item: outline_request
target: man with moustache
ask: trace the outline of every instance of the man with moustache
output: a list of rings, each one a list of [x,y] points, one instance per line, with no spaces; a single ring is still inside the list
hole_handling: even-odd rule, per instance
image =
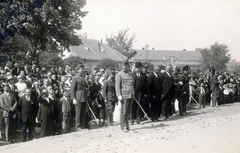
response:
[[[35,122],[35,118],[37,114],[37,108],[38,106],[37,101],[33,101],[33,99],[31,93],[31,88],[30,90],[29,88],[25,90],[25,95],[21,97],[19,101],[19,105],[20,109],[21,117],[23,124],[21,136],[22,138],[22,142],[25,142],[27,137],[27,128],[28,130],[28,140],[33,140],[33,134]]]
[[[70,91],[71,93],[71,98],[73,101],[74,106],[75,104],[75,114],[76,130],[78,131],[82,129],[84,129],[86,116],[86,112],[87,100],[88,85],[86,81],[85,82],[84,73],[84,65],[78,65],[75,70],[77,73],[78,74],[74,77],[73,78]]]
[[[140,62],[136,62],[135,65],[135,69],[133,73],[134,85],[134,87],[135,97],[140,104],[146,112],[147,105],[147,101],[148,87],[148,83],[146,74],[141,72],[142,68],[142,63]],[[144,118],[144,114],[140,107],[139,106],[137,102],[133,102],[132,107],[132,122],[134,125],[134,120],[137,120],[137,124],[139,124]]]
[[[167,119],[172,116],[171,105],[171,101],[173,100],[175,91],[174,82],[172,75],[173,69],[169,65],[165,67],[165,72],[163,72],[160,76],[160,81],[162,85],[162,98],[161,96],[162,104],[162,117],[164,117],[164,119]]]
[[[153,71],[153,72],[149,74],[148,80],[149,92],[149,97],[151,105],[151,118],[152,122],[158,121],[159,116],[160,118],[161,106],[161,102],[162,86],[160,78],[158,74],[160,70],[161,69],[157,66],[154,66]]]
[[[130,65],[128,61],[124,61],[122,65],[122,69],[116,76],[116,86],[115,84],[116,94],[118,98],[118,101],[120,101],[122,105],[121,108],[121,128],[124,132],[128,132],[130,130],[128,121],[131,110],[131,106],[133,101],[134,93],[134,82],[130,69]]]

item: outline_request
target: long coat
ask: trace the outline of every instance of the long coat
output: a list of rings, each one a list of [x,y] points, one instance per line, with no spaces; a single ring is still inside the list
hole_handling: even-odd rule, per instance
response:
[[[175,90],[174,86],[174,82],[173,77],[171,77],[165,72],[160,75],[160,80],[162,84],[162,88],[163,94],[162,98],[165,98],[166,95],[170,95],[168,96],[174,97]]]
[[[133,75],[134,83],[134,88],[135,94],[140,93],[142,94],[140,95],[147,95],[148,93],[148,82],[146,74],[145,74],[141,72],[140,75],[141,76],[137,76],[136,72],[135,72],[131,75]]]
[[[158,74],[156,78],[156,75],[153,73],[151,73],[148,77],[149,93],[150,98],[154,97],[152,96],[157,96],[155,97],[160,98],[162,93],[162,84],[159,76]]]
[[[37,114],[36,111],[37,113],[37,104],[38,106],[37,102],[32,100],[32,98],[31,96],[29,102],[26,98],[26,96],[22,96],[19,101],[20,110],[23,123],[24,121],[25,123],[28,119],[29,122],[34,122],[35,120],[35,118]]]
[[[41,126],[40,137],[48,136],[53,135],[53,127],[55,118],[54,113],[53,101],[49,98],[49,102],[44,98],[40,97],[39,100],[40,104],[37,116],[37,118],[40,122],[41,120]]]

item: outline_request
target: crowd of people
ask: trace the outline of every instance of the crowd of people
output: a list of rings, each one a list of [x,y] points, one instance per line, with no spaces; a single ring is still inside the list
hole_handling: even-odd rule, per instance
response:
[[[224,72],[218,73],[213,67],[209,71],[197,73],[192,71],[188,65],[174,70],[171,66],[166,66],[164,70],[160,70],[159,66],[155,66],[151,72],[140,62],[135,62],[133,71],[129,68],[131,64],[127,61],[123,61],[121,71],[112,70],[94,69],[92,72],[88,70],[81,64],[72,70],[68,65],[64,68],[55,66],[50,69],[44,67],[40,68],[35,64],[30,65],[25,63],[22,68],[17,62],[4,68],[0,66],[0,102],[1,124],[4,130],[6,143],[13,143],[16,138],[16,131],[21,130],[21,141],[33,140],[35,127],[40,126],[40,137],[48,136],[67,133],[73,131],[80,131],[86,129],[91,129],[91,122],[95,120],[99,126],[114,126],[119,123],[122,130],[126,132],[130,130],[130,125],[137,124],[149,119],[154,122],[171,119],[174,115],[185,116],[188,114],[187,109],[187,103],[195,103],[202,109],[208,104],[214,107],[220,105],[239,101],[240,83],[240,76],[235,73],[231,74]],[[178,108],[175,107],[175,103],[178,103]]]

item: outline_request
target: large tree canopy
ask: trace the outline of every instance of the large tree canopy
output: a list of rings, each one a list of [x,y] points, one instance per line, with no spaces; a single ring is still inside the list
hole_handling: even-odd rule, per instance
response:
[[[215,69],[219,71],[226,70],[227,68],[226,64],[230,61],[231,57],[230,58],[230,54],[228,54],[229,50],[227,46],[224,44],[219,44],[217,41],[216,43],[210,46],[210,48],[206,48],[202,49],[201,48],[195,49],[200,51],[203,57],[204,62],[205,66],[204,68],[209,69],[210,67],[214,67]]]
[[[120,30],[116,36],[112,35],[109,37],[106,36],[106,40],[109,46],[116,50],[122,54],[126,56],[127,56],[129,52],[133,46],[133,43],[135,39],[136,35],[135,33],[133,34],[129,37],[129,28],[124,29]]]
[[[60,0],[2,0],[0,6],[0,18],[1,22],[0,33],[0,50],[2,55],[16,56],[20,52],[25,55],[28,54],[31,59],[37,56],[37,52],[48,52],[56,54],[62,54],[65,49],[69,50],[69,45],[80,45],[81,41],[74,30],[80,30],[82,26],[81,19],[88,13],[80,10],[86,4],[85,0],[78,1]]]

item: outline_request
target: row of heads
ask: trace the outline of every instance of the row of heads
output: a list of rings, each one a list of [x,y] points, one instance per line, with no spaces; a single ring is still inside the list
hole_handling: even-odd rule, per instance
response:
[[[135,61],[134,67],[137,68],[143,67],[147,68],[147,65],[143,65],[141,62],[137,61],[136,63]],[[183,67],[182,70],[183,71],[190,71],[190,67],[187,65]],[[131,64],[127,61],[124,61],[123,64],[125,66],[129,65]]]

